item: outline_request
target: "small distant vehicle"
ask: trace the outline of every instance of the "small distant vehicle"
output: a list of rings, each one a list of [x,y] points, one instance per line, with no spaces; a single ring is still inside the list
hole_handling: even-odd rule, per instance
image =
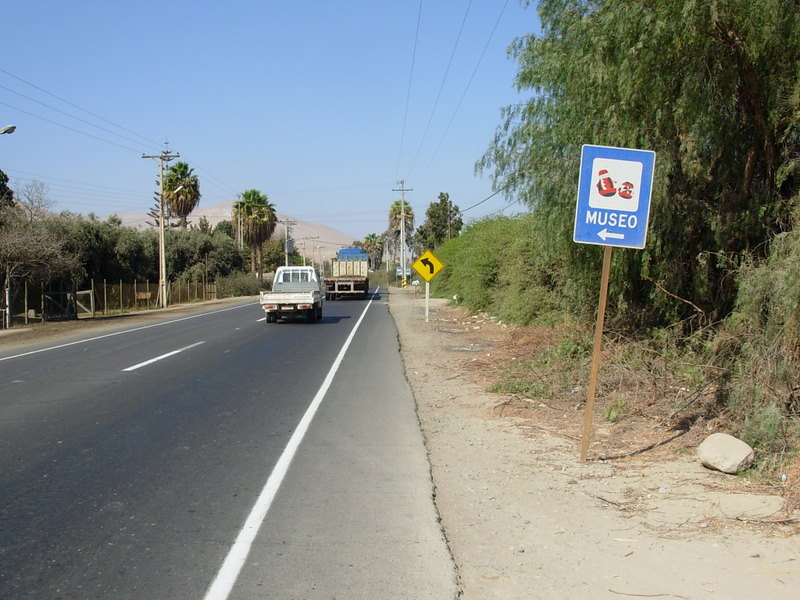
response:
[[[266,314],[266,323],[277,323],[280,318],[293,317],[304,317],[310,323],[320,321],[323,315],[324,289],[321,281],[314,267],[308,266],[289,266],[278,268],[275,273],[271,292],[260,292],[260,303]]]
[[[324,287],[326,300],[336,300],[347,297],[363,299],[367,297],[369,285],[369,255],[361,248],[346,248],[338,250],[336,258],[331,261],[332,275],[324,279]]]

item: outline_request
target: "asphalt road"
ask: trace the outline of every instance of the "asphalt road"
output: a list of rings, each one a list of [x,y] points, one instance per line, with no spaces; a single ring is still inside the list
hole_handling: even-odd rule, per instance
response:
[[[0,598],[118,599],[385,598],[447,598],[456,596],[454,569],[434,509],[429,467],[410,389],[405,379],[394,324],[379,293],[370,301],[328,302],[322,322],[266,324],[259,306],[251,302],[91,336],[84,341],[3,350],[0,344]]]

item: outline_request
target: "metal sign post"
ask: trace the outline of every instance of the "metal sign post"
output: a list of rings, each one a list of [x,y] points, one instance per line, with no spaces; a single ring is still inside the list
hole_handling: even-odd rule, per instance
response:
[[[426,282],[425,291],[425,323],[429,322],[430,281],[442,270],[444,266],[438,258],[430,251],[425,251],[412,266]]]
[[[425,286],[425,322],[428,323],[429,321],[429,314],[430,292],[430,282],[426,281]]]
[[[588,145],[584,145],[582,149],[576,213],[573,240],[577,243],[604,245],[604,250],[599,302],[593,348],[593,356],[585,410],[580,452],[580,461],[586,461],[592,428],[592,418],[596,392],[610,269],[612,246],[641,249],[645,246],[654,171],[655,153],[650,151]]]

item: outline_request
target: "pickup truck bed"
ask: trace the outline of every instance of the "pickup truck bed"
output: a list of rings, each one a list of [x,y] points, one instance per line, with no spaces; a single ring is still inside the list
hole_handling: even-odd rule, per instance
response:
[[[275,275],[272,291],[260,293],[260,302],[266,314],[267,323],[276,323],[280,317],[288,317],[305,316],[308,322],[315,322],[321,320],[323,308],[323,296],[318,276],[312,267],[280,267]]]

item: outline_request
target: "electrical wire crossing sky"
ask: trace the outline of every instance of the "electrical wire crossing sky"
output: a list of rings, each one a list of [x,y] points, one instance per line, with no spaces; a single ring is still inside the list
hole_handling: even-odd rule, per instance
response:
[[[179,154],[200,179],[201,208],[235,200],[245,189],[260,189],[283,215],[331,227],[356,239],[387,230],[389,206],[400,197],[393,189],[401,178],[412,191],[405,195],[419,225],[442,191],[472,219],[513,208],[516,200],[491,188],[490,173],[476,174],[475,165],[490,144],[501,121],[501,108],[524,100],[513,87],[517,66],[507,49],[517,38],[540,31],[535,9],[517,0],[461,0],[448,3],[416,0],[280,3],[236,0],[220,5],[184,1],[112,4],[91,0],[80,3],[22,2],[5,5],[3,22],[19,24],[4,29],[5,60],[0,63],[0,126],[16,125],[14,134],[0,136],[0,166],[16,191],[34,183],[43,183],[54,210],[101,217],[149,211],[157,188],[157,163],[140,158],[166,151]]]

